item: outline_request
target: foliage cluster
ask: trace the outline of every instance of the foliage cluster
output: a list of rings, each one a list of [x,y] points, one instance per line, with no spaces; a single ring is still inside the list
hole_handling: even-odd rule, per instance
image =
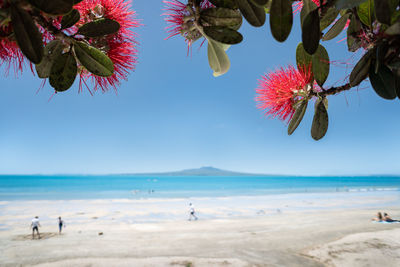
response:
[[[285,119],[289,116],[288,135],[292,134],[303,119],[309,100],[315,99],[315,112],[312,125],[311,134],[314,139],[318,140],[325,136],[328,128],[328,102],[327,97],[358,86],[363,81],[368,78],[377,95],[385,99],[392,100],[400,96],[400,13],[398,0],[255,0],[205,0],[211,3],[212,7],[202,4],[206,1],[190,0],[186,6],[181,33],[190,44],[204,36],[208,43],[208,61],[216,77],[229,71],[230,63],[226,50],[231,46],[241,42],[244,38],[238,31],[244,18],[253,27],[262,27],[266,21],[266,14],[269,14],[269,24],[273,38],[279,42],[284,42],[291,33],[295,13],[294,9],[301,10],[300,15],[302,38],[296,49],[296,60],[298,72],[305,77],[313,76],[305,85],[293,70],[266,75],[260,83],[258,100],[260,108],[267,109],[267,114]],[[347,48],[351,53],[363,49],[365,53],[354,67],[347,83],[338,87],[325,88],[324,84],[330,72],[330,61],[328,52],[321,43],[333,39],[345,30],[347,34]],[[299,86],[293,86],[294,81],[295,75]],[[286,84],[292,85],[285,88]]]
[[[189,47],[196,41],[204,38],[207,42],[209,64],[215,76],[224,75],[229,69],[231,64],[227,52],[230,46],[240,43],[244,37],[239,31],[244,20],[254,27],[264,26],[268,15],[271,32],[274,39],[279,42],[284,42],[291,32],[296,11],[300,11],[301,33],[302,39],[296,49],[296,68],[290,66],[264,76],[259,83],[257,100],[260,108],[265,109],[268,114],[288,121],[288,135],[292,134],[301,122],[310,100],[315,100],[315,111],[310,135],[317,141],[326,135],[329,123],[327,97],[358,86],[363,81],[369,78],[372,87],[379,97],[390,100],[400,97],[400,11],[399,0],[192,0],[187,0],[187,4],[176,0],[163,0],[166,5],[165,19],[168,23],[167,30],[170,36],[182,35]],[[89,77],[94,80],[95,88],[100,87],[104,91],[110,86],[115,88],[121,79],[125,79],[129,70],[133,70],[136,62],[136,52],[134,35],[130,28],[139,26],[125,0],[54,0],[50,1],[38,0],[0,0],[0,55],[1,63],[13,64],[20,70],[25,56],[34,65],[39,78],[49,79],[50,85],[58,92],[68,90],[80,75],[80,87]],[[328,52],[321,43],[332,39],[346,30],[347,49],[351,52],[363,50],[363,55],[351,72],[348,82],[340,86],[328,88],[324,86],[330,72],[330,60]]]

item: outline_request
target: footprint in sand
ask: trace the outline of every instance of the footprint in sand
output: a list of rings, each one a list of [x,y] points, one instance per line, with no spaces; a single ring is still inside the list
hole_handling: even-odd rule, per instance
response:
[[[38,237],[35,233],[35,237],[34,240],[39,240],[52,238],[57,236],[61,236],[57,233],[56,233],[42,232],[44,233],[40,233],[40,239],[38,239]],[[30,234],[26,235],[18,235],[13,238],[14,241],[21,241],[32,240],[32,235]]]

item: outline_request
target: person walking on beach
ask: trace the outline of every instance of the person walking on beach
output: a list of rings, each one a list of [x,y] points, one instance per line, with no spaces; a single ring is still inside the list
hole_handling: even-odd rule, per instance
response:
[[[58,217],[58,222],[59,230],[59,234],[61,234],[63,226],[64,228],[65,226],[65,222],[60,218],[62,217]]]
[[[34,219],[33,217],[31,224],[32,232],[32,239],[34,239],[34,233],[36,230],[38,237],[39,240],[40,238],[40,234],[38,228],[42,226],[40,225],[39,221],[39,217],[37,216],[36,215]]]
[[[189,217],[189,221],[191,221],[192,217],[196,220],[198,220],[198,218],[195,214],[194,206],[191,202],[189,205],[189,213],[190,213]]]

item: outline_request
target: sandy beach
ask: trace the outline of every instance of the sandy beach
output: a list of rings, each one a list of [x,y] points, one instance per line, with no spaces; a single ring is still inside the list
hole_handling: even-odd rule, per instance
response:
[[[400,266],[400,224],[373,223],[370,219],[379,210],[388,212],[395,218],[400,218],[399,197],[398,192],[383,192],[371,195],[361,193],[285,195],[254,197],[191,199],[195,204],[200,219],[196,221],[187,221],[187,207],[188,199],[97,200],[41,201],[0,201],[0,266],[7,266],[350,266]],[[29,226],[31,218],[36,215],[40,215],[42,239],[32,240]],[[62,235],[57,235],[57,216],[62,216],[67,224]],[[332,198],[336,199],[333,205]]]

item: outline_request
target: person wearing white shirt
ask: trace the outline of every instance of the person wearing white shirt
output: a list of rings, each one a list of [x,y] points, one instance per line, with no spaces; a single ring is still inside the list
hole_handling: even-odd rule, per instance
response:
[[[39,240],[40,238],[40,234],[38,228],[42,226],[40,225],[39,221],[39,217],[37,216],[35,216],[34,220],[33,218],[31,223],[32,233],[32,239],[34,239],[34,233],[36,230],[38,237]]]

